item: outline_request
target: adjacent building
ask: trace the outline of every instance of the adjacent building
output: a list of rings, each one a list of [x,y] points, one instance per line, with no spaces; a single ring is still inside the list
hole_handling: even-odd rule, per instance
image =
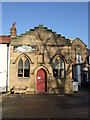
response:
[[[10,36],[0,36],[0,92],[7,92],[9,89],[9,72],[10,58],[10,38],[11,40]]]

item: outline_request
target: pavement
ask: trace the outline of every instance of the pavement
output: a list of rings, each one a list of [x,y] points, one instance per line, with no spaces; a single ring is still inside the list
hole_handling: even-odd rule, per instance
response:
[[[56,95],[11,95],[7,96],[3,101],[2,99],[2,115],[3,119],[8,118],[12,118],[10,119],[17,118],[39,118],[48,118],[48,120],[51,118],[55,118],[53,119],[60,118],[87,118],[89,117],[88,106],[89,108],[88,100],[88,96],[90,93],[88,93],[88,89],[86,88],[79,88],[79,89],[78,93],[74,93],[73,95],[62,95],[64,96]]]

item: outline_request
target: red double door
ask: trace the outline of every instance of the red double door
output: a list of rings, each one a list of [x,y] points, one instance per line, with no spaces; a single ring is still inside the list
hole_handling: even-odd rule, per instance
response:
[[[38,70],[37,75],[37,93],[44,93],[45,91],[45,73],[43,69],[39,69],[41,70]]]

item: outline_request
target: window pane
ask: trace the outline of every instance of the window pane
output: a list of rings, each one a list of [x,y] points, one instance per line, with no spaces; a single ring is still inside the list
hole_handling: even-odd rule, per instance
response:
[[[77,77],[77,66],[73,66],[72,70],[73,74],[72,72],[73,75],[72,76],[74,80],[75,80],[79,79]]]
[[[18,64],[18,77],[23,77],[23,62],[21,58]]]
[[[24,77],[29,77],[29,69],[24,69]]]
[[[64,78],[64,71],[65,67],[64,69],[64,63],[62,59],[61,58],[60,65],[60,78]]]
[[[77,55],[77,63],[81,63],[81,55]]]
[[[23,77],[23,69],[18,69],[18,77]]]
[[[60,78],[64,78],[64,70],[62,69],[60,69]]]
[[[29,62],[27,58],[24,65],[24,69],[29,69]]]
[[[64,63],[62,59],[60,62],[60,69],[64,69]]]
[[[18,64],[18,69],[23,69],[23,62],[21,58]]]
[[[53,69],[53,74],[56,79],[58,76],[58,69]]]
[[[55,58],[55,60],[53,64],[53,69],[58,69],[58,62]]]
[[[30,69],[29,71],[30,68],[30,65],[28,59],[26,59],[24,66],[24,77],[29,77],[30,71],[29,73]]]
[[[58,76],[58,62],[55,58],[55,61],[53,63],[53,75],[56,79]]]

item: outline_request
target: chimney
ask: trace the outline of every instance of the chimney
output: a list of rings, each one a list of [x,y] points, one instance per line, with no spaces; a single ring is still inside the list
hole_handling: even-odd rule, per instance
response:
[[[16,33],[15,22],[12,24],[12,29],[11,27],[10,32],[11,38],[15,38],[16,37]]]

